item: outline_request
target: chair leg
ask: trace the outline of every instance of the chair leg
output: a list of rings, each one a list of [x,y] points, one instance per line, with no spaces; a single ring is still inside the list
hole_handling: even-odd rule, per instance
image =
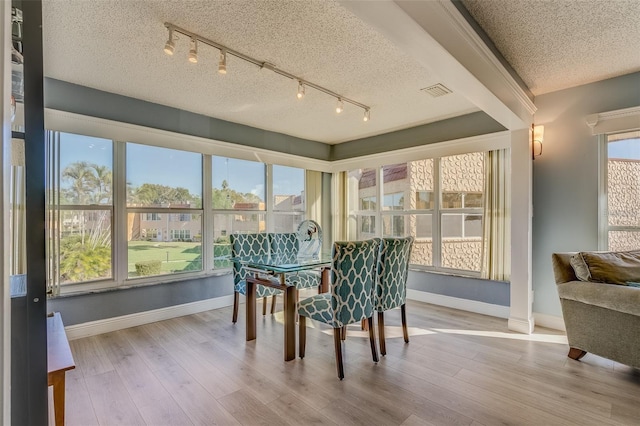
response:
[[[368,324],[366,319],[363,319],[361,322],[361,330],[366,330],[364,331],[368,330]]]
[[[299,356],[301,359],[304,358],[305,354],[306,340],[306,317],[300,315],[299,320]]]
[[[570,350],[568,354],[568,357],[575,360],[580,360],[587,352],[583,350],[576,348],[570,347]]]
[[[267,301],[267,297],[263,297],[263,304],[262,315],[264,316],[266,315]]]
[[[382,312],[378,312],[378,329],[380,344],[379,342],[380,348],[380,352],[382,356],[386,356],[386,346],[384,330],[384,313]]]
[[[369,336],[370,340],[372,355],[373,361],[377,363],[379,361],[377,349],[375,339],[375,335],[373,323],[373,316],[372,316],[368,318],[368,320]]]
[[[409,343],[409,338],[407,325],[406,314],[406,304],[402,304],[401,307],[401,317],[402,321],[403,333],[405,343]]]
[[[337,370],[338,376],[341,381],[344,377],[344,372],[342,358],[342,352],[341,327],[337,327],[339,328],[334,328],[334,339],[335,351]]]
[[[234,303],[233,308],[232,323],[236,323],[237,321],[239,305],[239,294],[238,292],[234,292]]]
[[[345,341],[346,340],[347,332],[347,326],[343,326],[341,329],[341,340]]]
[[[272,297],[271,312],[271,314],[274,314],[275,312],[275,308],[277,299],[277,295],[274,294]]]

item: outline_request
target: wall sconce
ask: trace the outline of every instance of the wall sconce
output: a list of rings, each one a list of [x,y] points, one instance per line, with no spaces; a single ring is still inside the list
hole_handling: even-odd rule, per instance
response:
[[[543,144],[544,136],[544,125],[537,125],[532,124],[531,132],[532,136],[532,142],[531,146],[532,154],[532,160],[535,160],[535,157],[540,156],[542,153]]]

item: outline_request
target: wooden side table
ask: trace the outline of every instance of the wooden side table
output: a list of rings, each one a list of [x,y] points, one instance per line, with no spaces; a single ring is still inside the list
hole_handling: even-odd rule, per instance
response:
[[[48,373],[48,386],[53,386],[53,394],[55,421],[55,426],[63,426],[65,422],[65,372],[75,368],[75,364],[66,335],[60,314],[57,312],[50,315],[47,319],[47,351]]]

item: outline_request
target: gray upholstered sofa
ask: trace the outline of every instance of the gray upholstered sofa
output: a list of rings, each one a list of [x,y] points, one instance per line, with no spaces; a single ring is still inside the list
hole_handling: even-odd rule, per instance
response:
[[[568,357],[578,360],[588,352],[640,369],[640,288],[597,282],[579,281],[570,262],[571,256],[576,253],[554,253],[552,257],[553,267],[570,349]]]

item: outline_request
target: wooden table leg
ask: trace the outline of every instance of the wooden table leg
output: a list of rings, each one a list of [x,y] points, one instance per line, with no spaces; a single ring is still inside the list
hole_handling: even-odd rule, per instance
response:
[[[295,286],[287,286],[285,290],[284,299],[285,297],[284,306],[284,360],[289,361],[295,359],[296,344],[295,327],[296,301],[296,296],[297,290]],[[281,276],[281,282],[284,286],[284,273]]]
[[[65,420],[65,371],[57,371],[49,374],[49,385],[53,387],[53,400],[54,404],[55,426],[64,426]]]
[[[246,295],[246,341],[256,340],[256,284],[247,279],[246,284],[247,288]]]
[[[330,267],[326,267],[322,269],[321,282],[321,293],[325,293],[329,292],[330,288],[330,274],[331,270]]]

